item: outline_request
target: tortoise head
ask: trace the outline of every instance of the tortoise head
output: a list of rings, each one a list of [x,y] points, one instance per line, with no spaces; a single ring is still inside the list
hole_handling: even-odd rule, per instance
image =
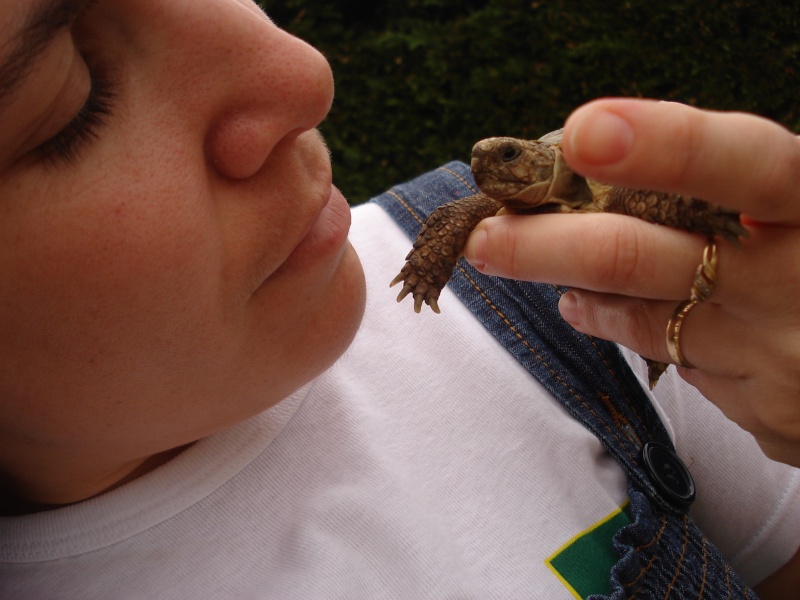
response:
[[[504,204],[507,208],[518,210],[528,210],[547,204],[574,204],[574,180],[577,176],[566,164],[559,145],[539,140],[524,140],[507,137],[495,137],[478,141],[472,149],[471,167],[476,183],[482,192]]]

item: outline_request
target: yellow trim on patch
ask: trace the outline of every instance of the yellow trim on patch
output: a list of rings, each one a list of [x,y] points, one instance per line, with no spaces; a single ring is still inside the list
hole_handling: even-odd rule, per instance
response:
[[[629,506],[631,500],[627,500],[625,503],[608,515],[592,525],[571,537],[568,541],[563,544],[545,560],[546,566],[553,574],[568,590],[577,600],[583,600],[583,598],[552,564],[552,561],[580,539],[594,531],[619,515]]]
[[[582,597],[557,570],[553,566],[550,561],[553,557],[557,555],[557,552],[556,554],[547,559],[545,562],[548,568],[554,575],[577,600],[583,600]]]

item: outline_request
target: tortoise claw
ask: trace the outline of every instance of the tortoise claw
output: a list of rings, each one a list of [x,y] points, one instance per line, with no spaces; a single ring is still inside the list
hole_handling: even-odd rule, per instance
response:
[[[410,282],[407,282],[406,279],[410,274],[406,273],[405,269],[396,277],[394,278],[390,284],[390,287],[392,287],[399,283],[404,283],[404,284],[397,297],[397,303],[401,302],[404,298],[414,291],[415,285]]]
[[[414,297],[414,310],[418,315],[421,311],[421,308],[423,303],[424,297],[422,294],[416,294]]]
[[[404,284],[396,299],[398,303],[405,299],[408,295],[412,295],[414,299],[414,309],[416,313],[420,313],[423,303],[428,304],[435,313],[440,313],[437,299],[439,295],[441,288],[433,285],[421,277],[410,262],[404,266],[402,270],[391,283],[390,287],[402,282]]]
[[[669,366],[669,364],[644,358],[648,368],[648,377],[649,389],[652,390],[657,383],[660,377],[666,370]]]
[[[741,242],[742,238],[750,238],[750,233],[741,223],[738,219],[728,219],[725,224],[724,229],[719,232],[722,237],[734,245],[737,249],[741,250],[742,247]]]

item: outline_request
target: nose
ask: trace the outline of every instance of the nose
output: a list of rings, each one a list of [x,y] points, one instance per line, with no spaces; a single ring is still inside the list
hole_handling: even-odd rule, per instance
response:
[[[223,26],[217,28],[214,45],[218,50],[204,66],[216,75],[208,84],[214,88],[208,92],[211,99],[205,150],[209,165],[222,176],[233,179],[246,179],[257,173],[278,143],[285,138],[316,127],[328,113],[333,99],[333,79],[329,63],[320,53],[304,42],[281,30],[264,17],[235,1],[229,9],[234,12]]]

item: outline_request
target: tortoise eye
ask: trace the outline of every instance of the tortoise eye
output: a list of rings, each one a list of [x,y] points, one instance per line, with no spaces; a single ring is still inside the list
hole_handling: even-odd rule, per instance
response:
[[[505,162],[509,162],[517,158],[521,154],[521,150],[517,147],[512,145],[507,145],[500,150],[500,158]]]

